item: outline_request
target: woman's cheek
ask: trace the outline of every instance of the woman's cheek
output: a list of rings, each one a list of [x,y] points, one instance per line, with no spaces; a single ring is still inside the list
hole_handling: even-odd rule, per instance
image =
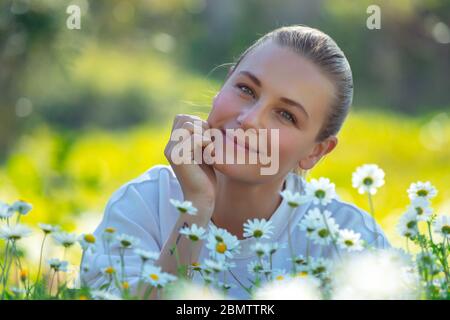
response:
[[[293,139],[291,135],[284,135],[280,134],[279,139],[279,159],[280,163],[288,164],[295,163],[300,157],[301,146],[299,145],[298,140]],[[277,149],[272,149],[275,150]]]
[[[227,117],[234,114],[237,107],[238,102],[237,102],[235,97],[227,90],[221,90],[215,98],[212,105],[212,109],[209,115],[208,120],[214,122]]]

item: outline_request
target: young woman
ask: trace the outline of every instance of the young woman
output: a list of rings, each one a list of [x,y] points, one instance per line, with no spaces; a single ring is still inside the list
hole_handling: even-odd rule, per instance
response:
[[[185,128],[193,138],[199,123],[203,129],[278,129],[278,171],[271,175],[260,175],[261,164],[198,163],[190,164],[176,164],[171,157],[176,142],[169,140],[164,153],[171,166],[158,165],[123,186],[113,194],[106,207],[104,217],[94,234],[100,239],[106,228],[114,228],[118,234],[125,233],[137,238],[142,249],[161,253],[155,263],[168,273],[177,274],[177,258],[180,264],[200,263],[209,255],[204,240],[194,244],[179,233],[180,227],[194,225],[206,228],[216,227],[225,229],[238,239],[240,248],[228,262],[235,264],[232,275],[226,279],[235,285],[229,292],[231,296],[239,298],[249,297],[240,284],[250,286],[247,264],[256,258],[251,248],[256,238],[243,238],[243,224],[250,219],[265,219],[273,225],[271,240],[282,247],[273,255],[273,268],[290,270],[290,250],[305,256],[333,258],[336,253],[332,246],[326,247],[311,243],[307,246],[306,233],[299,228],[287,226],[297,226],[312,205],[311,200],[292,210],[280,192],[287,190],[304,194],[306,182],[303,175],[336,147],[338,140],[336,136],[347,115],[352,101],[353,83],[350,66],[343,52],[329,36],[318,30],[304,26],[290,26],[277,29],[263,36],[244,52],[230,70],[222,87],[214,99],[212,109],[206,121],[191,115],[176,115],[172,130]],[[360,233],[367,244],[383,248],[390,246],[383,232],[367,213],[360,208],[335,198],[323,208],[330,211],[334,220],[339,226]],[[86,253],[82,262],[89,267],[81,276],[82,281],[95,289],[107,282],[107,277],[102,270],[112,264],[104,247],[100,247],[95,253]],[[141,263],[139,255],[128,249],[125,254],[125,267],[129,287],[135,291],[139,279]],[[169,199],[188,200],[198,210],[196,215],[180,214]],[[194,143],[191,151],[203,149],[214,142],[206,137],[199,137],[202,143]],[[110,253],[114,261],[119,260],[119,244],[112,245]],[[177,241],[178,257],[170,250]],[[193,279],[202,281],[197,272]],[[236,142],[225,139],[225,145]],[[293,248],[288,248],[289,236]],[[214,154],[222,152],[214,148]]]

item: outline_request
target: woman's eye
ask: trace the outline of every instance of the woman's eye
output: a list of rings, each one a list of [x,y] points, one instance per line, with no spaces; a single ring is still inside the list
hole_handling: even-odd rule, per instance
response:
[[[290,113],[286,111],[281,111],[280,113],[284,118],[293,123],[296,123],[295,117]]]
[[[239,84],[235,86],[238,88],[243,92],[247,94],[249,94],[253,97],[255,96],[252,90],[253,89],[251,89],[247,86],[245,85]]]

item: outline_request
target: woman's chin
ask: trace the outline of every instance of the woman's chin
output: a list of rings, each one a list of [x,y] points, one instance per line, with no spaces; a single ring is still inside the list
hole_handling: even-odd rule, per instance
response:
[[[214,163],[213,168],[230,178],[243,181],[250,182],[256,182],[261,180],[260,166],[256,164],[251,165],[249,164],[236,164],[218,163]]]

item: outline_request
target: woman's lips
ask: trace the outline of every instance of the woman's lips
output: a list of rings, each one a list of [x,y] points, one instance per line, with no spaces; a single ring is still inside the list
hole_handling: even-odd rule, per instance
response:
[[[226,139],[233,142],[237,147],[244,149],[250,152],[253,152],[257,154],[259,153],[257,149],[258,148],[254,148],[250,147],[248,142],[247,139],[244,139],[244,144],[239,143],[238,138],[238,137],[233,134],[227,133],[225,129],[221,128],[220,130],[225,138]]]

